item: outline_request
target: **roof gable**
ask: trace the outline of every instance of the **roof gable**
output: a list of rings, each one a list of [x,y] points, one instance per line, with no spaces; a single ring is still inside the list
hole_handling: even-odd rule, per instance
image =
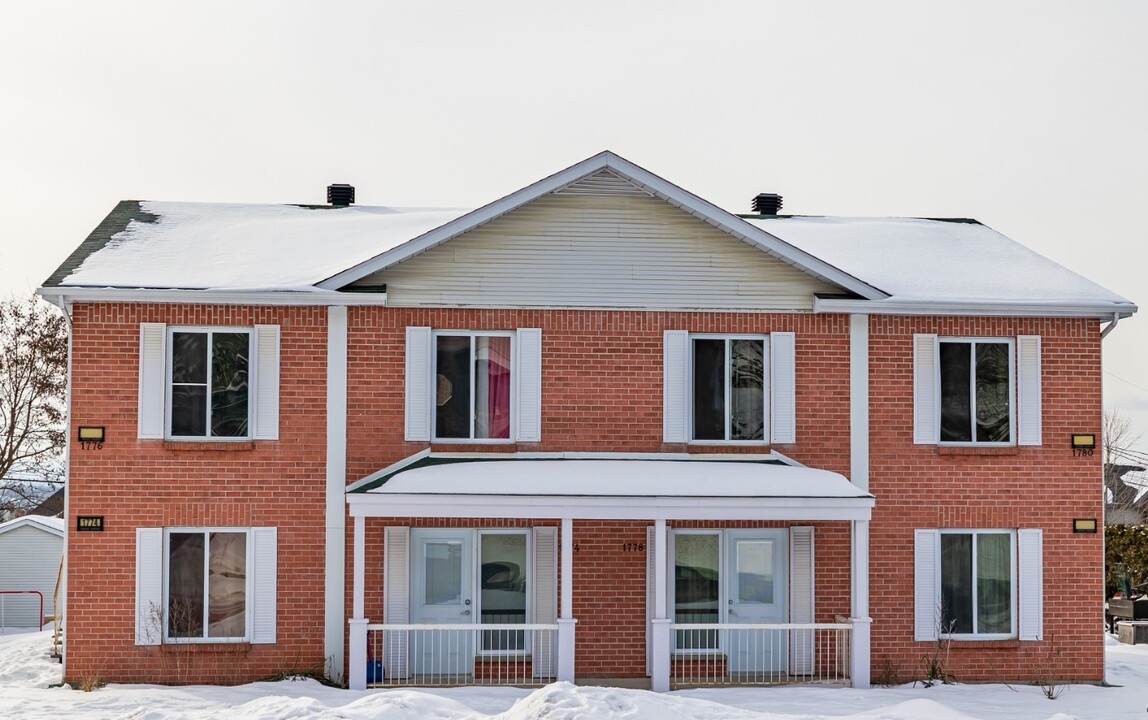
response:
[[[640,188],[652,197],[657,197],[690,213],[733,236],[817,278],[868,299],[886,298],[885,293],[762,230],[734,215],[607,150],[587,159],[363,262],[318,284],[321,289],[335,290],[343,288],[489,222],[550,193],[576,188],[573,192],[579,192],[597,184]]]
[[[64,537],[65,527],[63,519],[31,515],[27,515],[0,524],[0,534],[24,527],[34,528],[58,537]]]

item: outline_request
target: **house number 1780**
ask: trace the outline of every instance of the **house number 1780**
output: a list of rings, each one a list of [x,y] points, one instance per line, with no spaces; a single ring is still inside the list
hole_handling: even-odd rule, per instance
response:
[[[1088,457],[1093,456],[1094,452],[1094,448],[1073,448],[1073,455],[1077,457]]]

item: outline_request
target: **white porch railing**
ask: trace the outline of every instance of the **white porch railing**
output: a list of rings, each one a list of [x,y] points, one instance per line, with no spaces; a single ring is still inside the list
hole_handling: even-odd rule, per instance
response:
[[[507,624],[484,623],[480,624],[367,624],[366,687],[485,685],[518,686],[540,686],[553,681],[557,676],[559,624]]]
[[[851,623],[782,623],[758,624],[671,623],[670,684],[672,688],[716,685],[831,684],[848,684],[851,664]]]

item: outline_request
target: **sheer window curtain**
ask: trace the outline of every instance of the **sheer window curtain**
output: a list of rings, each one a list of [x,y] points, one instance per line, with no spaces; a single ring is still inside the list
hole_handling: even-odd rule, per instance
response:
[[[475,351],[475,437],[485,439],[508,439],[510,435],[511,367],[511,339],[507,337],[477,337]]]

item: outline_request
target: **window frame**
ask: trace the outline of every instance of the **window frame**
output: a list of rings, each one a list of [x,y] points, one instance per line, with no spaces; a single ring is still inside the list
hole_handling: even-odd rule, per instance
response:
[[[935,599],[939,626],[937,632],[938,637],[960,641],[965,640],[1007,640],[1019,638],[1018,575],[1018,543],[1016,530],[1009,528],[940,528],[936,534],[935,557],[936,566]],[[1005,535],[1009,536],[1010,588],[1009,606],[1010,616],[1010,631],[1006,633],[976,633],[977,615],[977,586],[971,589],[972,605],[972,615],[974,631],[970,633],[945,633],[943,614],[943,581],[944,575],[941,537],[945,535],[973,535],[971,549],[971,567],[974,584],[978,582],[976,565],[977,547],[976,535]]]
[[[520,374],[517,341],[517,332],[512,330],[441,330],[433,329],[431,333],[430,362],[431,369],[430,378],[430,443],[471,444],[512,444],[517,441],[518,431],[518,387]],[[475,385],[473,375],[469,384],[469,438],[446,438],[437,436],[438,404],[434,397],[438,374],[438,337],[470,337],[470,367],[473,371],[475,360],[475,337],[499,337],[510,338],[510,395],[509,402],[510,420],[507,438],[475,438],[475,419],[474,415]]]
[[[772,392],[770,372],[771,354],[770,337],[768,333],[689,333],[687,337],[688,360],[686,365],[687,423],[687,443],[691,445],[706,446],[743,446],[750,447],[767,446],[771,444],[771,426]],[[731,395],[730,372],[730,340],[757,340],[763,343],[763,364],[762,382],[763,402],[762,406],[763,436],[761,440],[735,440],[729,438],[731,429],[730,399]],[[695,340],[725,340],[724,363],[725,439],[696,439],[695,434]]]
[[[475,556],[473,579],[476,620],[481,625],[483,611],[481,591],[482,571],[482,537],[490,535],[522,535],[525,539],[525,573],[526,589],[525,594],[526,604],[523,625],[532,624],[535,616],[535,569],[532,528],[476,528],[473,552]],[[476,657],[495,657],[504,656],[511,657],[533,654],[532,633],[524,630],[523,649],[491,650],[482,647],[481,632],[475,650]]]
[[[1013,447],[1018,445],[1017,430],[1017,393],[1016,338],[1011,336],[937,336],[936,359],[934,371],[936,416],[935,415],[937,445],[952,447]],[[1008,390],[1009,440],[1004,442],[976,441],[976,347],[977,343],[986,344],[1006,344],[1008,349]],[[969,408],[970,406],[971,441],[948,441],[942,439],[943,427],[943,404],[941,358],[941,344],[970,344]]]
[[[255,563],[252,527],[198,526],[172,526],[163,528],[162,571],[162,596],[163,600],[160,644],[238,644],[251,642],[253,631],[252,601],[255,593],[253,568]],[[170,620],[170,539],[172,534],[201,534],[207,537],[211,533],[241,533],[245,535],[245,559],[244,634],[240,637],[212,637],[204,635],[199,637],[173,637],[169,636]],[[205,574],[210,555],[209,549],[205,554]],[[206,575],[204,581],[205,594],[209,593]],[[208,538],[204,548],[210,548]],[[209,626],[205,621],[204,634]],[[209,610],[205,604],[205,613]]]
[[[253,440],[253,432],[256,390],[255,386],[258,360],[255,356],[255,328],[251,326],[167,325],[165,343],[164,393],[164,439],[179,442],[247,442]],[[248,339],[247,396],[247,433],[242,436],[211,436],[211,350],[214,342],[212,338],[215,333],[246,334]],[[209,335],[207,397],[206,434],[201,436],[195,435],[175,435],[172,431],[173,393],[174,337],[175,333],[203,333]]]
[[[728,594],[724,568],[727,560],[726,554],[725,528],[672,528],[669,535],[667,558],[668,569],[667,576],[667,612],[672,617],[676,617],[676,575],[677,561],[676,538],[681,535],[712,535],[717,538],[718,606],[716,624],[723,625],[728,624],[728,617],[721,611],[727,607]],[[724,634],[719,631],[717,645],[711,648],[678,648],[678,632],[671,633],[671,653],[676,656],[708,656],[721,655],[726,652]]]

